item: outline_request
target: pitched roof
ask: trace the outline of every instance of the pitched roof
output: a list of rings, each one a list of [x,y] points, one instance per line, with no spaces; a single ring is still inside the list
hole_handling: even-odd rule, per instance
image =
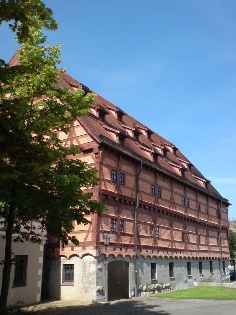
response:
[[[8,64],[10,67],[13,67],[19,64],[19,51],[17,50],[11,59]]]
[[[141,158],[148,165],[168,174],[178,180],[184,181],[194,187],[211,194],[218,199],[222,199],[224,202],[228,203],[227,199],[223,198],[217,190],[213,186],[189,160],[185,156],[176,146],[135,119],[116,106],[99,95],[97,95],[91,107],[98,110],[101,109],[106,113],[104,120],[99,119],[99,117],[92,113],[86,115],[78,118],[79,121],[91,136],[99,143],[108,144],[116,150],[118,150],[133,157]],[[63,74],[59,81],[59,85],[62,86],[68,87],[68,85],[81,87],[87,91],[94,92],[77,81],[73,79],[66,74]],[[124,145],[121,145],[114,140],[112,140],[111,134],[119,134],[125,137]],[[122,113],[122,121],[118,121],[116,113],[118,112]],[[132,134],[135,130],[140,132],[138,140]],[[158,155],[157,163],[153,161],[153,155],[156,151]],[[150,133],[150,137],[146,136],[148,131]],[[167,154],[163,154],[165,150]]]
[[[116,106],[99,95],[98,94],[90,108],[96,110],[103,110],[106,119],[102,120],[91,112],[84,116],[78,118],[79,121],[91,136],[99,143],[108,144],[117,150],[121,151],[125,154],[128,154],[132,157],[136,157],[143,160],[148,165],[168,174],[180,181],[183,181],[201,190],[209,193],[213,195],[218,199],[223,199],[224,202],[228,203],[227,199],[224,199],[220,194],[201,173],[184,155],[175,145],[151,130],[140,122],[135,119]],[[61,73],[58,80],[54,85],[56,88],[65,87],[69,89],[83,88],[86,92],[94,92],[87,87],[65,73]],[[114,138],[115,134],[119,134],[125,138],[124,145],[118,144]],[[18,50],[9,63],[12,67],[18,64]],[[157,162],[153,161],[153,154],[157,153],[158,157]],[[117,113],[122,114],[122,121],[118,120]],[[138,141],[134,136],[135,131],[139,133]]]

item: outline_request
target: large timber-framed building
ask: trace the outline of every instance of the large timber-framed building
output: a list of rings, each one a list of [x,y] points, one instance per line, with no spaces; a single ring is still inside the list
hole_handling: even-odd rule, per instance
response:
[[[89,226],[74,225],[74,233],[81,243],[77,248],[72,243],[62,248],[49,243],[50,261],[46,268],[48,295],[55,298],[89,301],[95,300],[104,301],[139,294],[144,286],[157,283],[169,283],[173,286],[186,286],[203,279],[219,281],[223,278],[229,259],[228,236],[228,202],[181,152],[176,146],[160,136],[100,96],[96,96],[88,114],[74,121],[74,126],[68,135],[60,134],[65,146],[78,145],[82,153],[70,158],[79,158],[97,169],[100,180],[99,186],[92,190],[93,196],[106,204],[108,211],[104,213],[91,215]],[[64,73],[57,84],[72,89],[82,88],[89,93],[89,89]]]

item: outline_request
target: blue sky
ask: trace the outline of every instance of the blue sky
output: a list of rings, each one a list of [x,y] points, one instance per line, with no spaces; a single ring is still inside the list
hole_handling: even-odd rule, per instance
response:
[[[235,206],[236,202],[236,18],[236,2],[231,0],[84,0],[46,0],[46,5],[53,9],[55,18],[59,21],[59,29],[55,32],[47,32],[48,42],[52,44],[62,43],[62,65],[68,73],[170,141],[174,143],[219,191],[219,192],[233,204],[229,209],[229,218],[236,218]],[[17,48],[12,35],[4,25],[0,30],[0,58],[9,60]]]

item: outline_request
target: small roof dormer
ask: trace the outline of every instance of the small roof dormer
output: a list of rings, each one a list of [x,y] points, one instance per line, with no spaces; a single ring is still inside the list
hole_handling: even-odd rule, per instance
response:
[[[152,153],[153,157],[153,162],[156,163],[158,162],[158,156],[160,155],[158,151],[155,151]]]
[[[116,113],[116,117],[118,121],[123,122],[123,120],[124,112],[118,108],[117,112]]]
[[[117,141],[120,145],[124,146],[125,142],[125,138],[126,139],[128,134],[127,133],[126,131],[120,131],[117,135]]]
[[[141,130],[140,132],[139,128],[136,127],[133,131],[133,137],[138,141],[141,134]]]
[[[91,107],[92,111],[100,120],[105,121],[105,118],[108,113],[108,112],[105,107],[99,104],[93,104]]]
[[[178,149],[174,144],[170,143],[164,143],[164,145],[170,150],[168,151],[172,152],[175,156]]]
[[[162,153],[166,158],[167,156],[167,152],[169,151],[167,147],[163,145],[162,144],[161,151],[162,149]]]

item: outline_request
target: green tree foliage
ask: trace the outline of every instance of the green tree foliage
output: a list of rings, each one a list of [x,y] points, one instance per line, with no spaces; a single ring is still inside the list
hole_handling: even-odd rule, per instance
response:
[[[57,66],[60,61],[60,46],[51,47],[45,44],[45,39],[41,33],[41,27],[55,28],[56,23],[51,16],[51,11],[45,7],[41,1],[16,1],[1,1],[0,22],[12,20],[10,26],[15,33],[21,45],[19,49],[19,62],[16,66],[10,67],[3,61],[0,66],[0,217],[0,222],[5,232],[5,254],[0,302],[0,308],[6,307],[12,261],[12,242],[14,232],[18,235],[17,240],[29,240],[35,242],[40,241],[39,233],[29,224],[33,220],[40,220],[48,233],[55,236],[64,243],[71,241],[78,245],[77,240],[69,234],[73,230],[72,222],[88,224],[85,215],[104,210],[104,205],[92,199],[92,195],[84,192],[84,188],[90,188],[97,185],[96,170],[90,168],[84,163],[77,159],[67,159],[80,152],[76,146],[65,148],[57,136],[59,132],[68,133],[75,118],[84,114],[88,111],[89,104],[93,101],[94,95],[84,93],[83,89],[69,90],[65,88],[56,88],[56,83],[62,72]]]
[[[236,232],[230,229],[229,232],[229,243],[230,257],[231,259],[235,259],[236,255]]]
[[[27,40],[33,40],[32,28],[40,31],[43,27],[54,30],[57,28],[57,23],[52,16],[52,10],[46,7],[42,1],[38,0],[0,0],[0,26],[3,22],[7,22],[9,26],[16,34],[19,42],[24,42]]]

